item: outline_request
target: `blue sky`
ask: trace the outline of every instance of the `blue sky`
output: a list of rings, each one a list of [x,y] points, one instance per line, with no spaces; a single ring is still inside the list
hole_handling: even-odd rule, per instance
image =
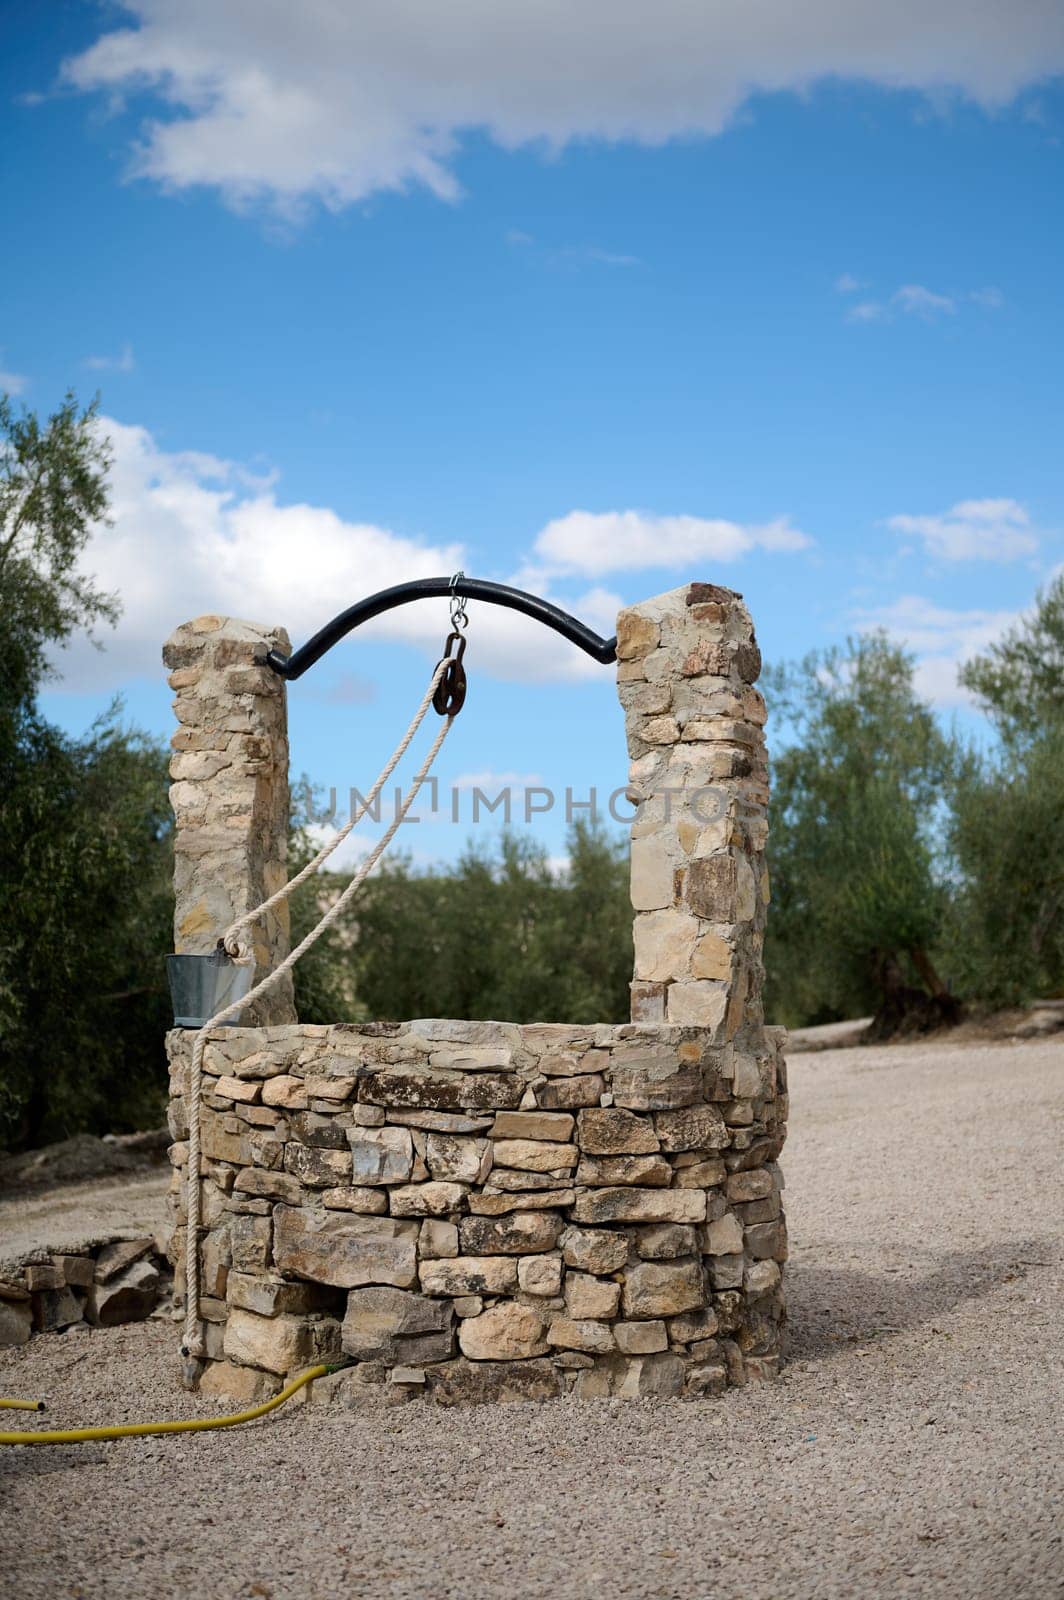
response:
[[[47,410],[70,384],[87,397],[98,386],[115,450],[115,527],[94,539],[86,563],[122,592],[126,616],[102,655],[76,644],[44,706],[75,731],[121,691],[130,718],[164,736],[173,724],[157,650],[166,631],[192,613],[215,609],[288,625],[296,644],[353,599],[393,581],[454,568],[546,592],[608,633],[616,606],[696,578],[724,582],[747,595],[767,657],[779,661],[881,622],[917,650],[922,684],[948,715],[962,715],[955,662],[999,633],[1064,559],[1060,384],[1064,11],[1040,0],[883,6],[856,0],[843,38],[827,0],[809,0],[805,31],[751,27],[733,3],[589,6],[578,24],[547,0],[502,12],[473,0],[396,10],[316,0],[305,8],[227,0],[104,6],[58,3],[0,9],[6,247],[0,266],[0,368],[28,405]],[[508,775],[605,794],[626,776],[611,670],[584,668],[549,635],[472,607],[469,702],[446,750],[444,781]],[[291,690],[292,770],[341,789],[368,782],[408,718],[444,630],[446,607],[431,603],[349,641]],[[469,829],[428,824],[407,830],[407,845],[425,859],[452,856]],[[536,831],[555,854],[564,836],[563,804]]]

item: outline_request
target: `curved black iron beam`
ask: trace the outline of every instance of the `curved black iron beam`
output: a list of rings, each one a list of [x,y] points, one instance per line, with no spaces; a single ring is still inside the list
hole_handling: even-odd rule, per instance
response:
[[[516,610],[548,626],[604,665],[616,660],[616,636],[604,639],[578,620],[546,600],[509,586],[462,576],[455,580],[449,577],[426,578],[398,585],[361,600],[336,617],[289,657],[273,649],[266,656],[266,663],[287,681],[295,681],[341,639],[358,626],[389,610],[414,600],[429,598],[448,598],[452,595],[488,602]]]

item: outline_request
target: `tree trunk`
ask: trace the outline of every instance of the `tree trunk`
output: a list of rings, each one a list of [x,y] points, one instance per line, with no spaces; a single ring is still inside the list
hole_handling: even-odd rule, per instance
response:
[[[932,996],[938,998],[948,994],[947,988],[939,976],[927,952],[922,947],[914,947],[910,952],[910,956],[917,971]]]
[[[927,1034],[942,1028],[955,1026],[961,1019],[963,1008],[942,982],[925,951],[918,949],[908,953],[928,989],[916,988],[906,982],[904,971],[894,951],[875,951],[872,958],[876,979],[883,998],[863,1038],[869,1042],[878,1042]]]

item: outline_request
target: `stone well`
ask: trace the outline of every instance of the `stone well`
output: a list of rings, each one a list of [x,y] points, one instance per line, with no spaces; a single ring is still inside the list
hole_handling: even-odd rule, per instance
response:
[[[295,1020],[290,988],[270,997],[255,1026],[218,1028],[206,1048],[203,1117],[202,1390],[247,1399],[276,1391],[285,1375],[318,1359],[355,1358],[345,1386],[389,1382],[393,1392],[427,1386],[440,1401],[518,1397],[705,1394],[777,1371],[784,1311],[781,1268],[787,1252],[778,1157],[785,1137],[787,1102],[782,1030],[765,1028],[761,1004],[767,790],[759,652],[742,597],[713,585],[691,584],[623,611],[618,620],[618,690],[625,712],[633,802],[631,877],[636,951],[630,1024],[428,1020],[309,1026]],[[208,616],[179,628],[164,649],[180,724],[172,767],[176,831],[176,950],[207,952],[230,921],[283,882],[288,789],[284,684],[262,661],[280,632]],[[192,1034],[169,1034],[176,1283],[181,1293],[186,1159],[184,1091]],[[260,931],[256,952],[261,971],[288,952],[288,925],[276,916]]]

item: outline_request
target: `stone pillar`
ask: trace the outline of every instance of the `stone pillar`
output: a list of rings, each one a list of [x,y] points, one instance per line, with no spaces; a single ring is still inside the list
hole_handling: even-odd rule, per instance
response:
[[[285,882],[289,810],[287,721],[285,683],[264,662],[268,648],[291,649],[285,631],[209,614],[182,625],[167,639],[163,652],[180,727],[172,738],[170,799],[175,813],[175,952],[208,953],[235,917],[259,904]],[[284,959],[290,948],[287,904],[249,929],[256,962],[256,983]],[[288,976],[242,1019],[245,1023],[286,1023],[296,1021],[291,981]]]
[[[635,953],[632,1013],[633,1021],[696,1024],[709,1028],[713,1042],[755,1052],[762,1046],[762,946],[769,883],[763,857],[767,833],[768,779],[764,740],[765,702],[754,685],[762,665],[750,616],[739,594],[712,584],[693,583],[627,608],[618,617],[618,691],[625,713],[632,794],[640,805],[631,830],[631,876]]]

